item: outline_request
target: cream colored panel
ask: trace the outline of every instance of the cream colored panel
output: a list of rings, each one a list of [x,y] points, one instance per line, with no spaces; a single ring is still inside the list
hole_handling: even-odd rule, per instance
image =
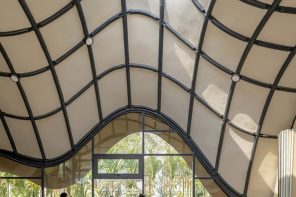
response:
[[[259,193],[261,197],[268,197],[273,196],[273,192],[276,186],[277,179],[278,157],[278,153],[277,151],[278,147],[276,139],[272,139],[260,138],[257,146],[253,165],[250,179],[248,192],[248,196],[253,197],[257,197]]]
[[[262,31],[259,35],[258,39],[279,44],[287,45],[291,46],[295,46],[296,42],[296,36],[295,38],[296,32],[296,24],[295,26],[296,15],[294,14],[287,14],[276,12],[272,14],[272,15],[265,26]]]
[[[59,107],[60,107],[60,102],[59,100],[57,91],[50,71],[31,77],[27,78],[22,78],[22,82],[24,90],[25,90],[26,94],[34,115],[41,115],[51,111]]]
[[[296,7],[296,2],[293,0],[282,0],[280,4],[280,6],[292,7]],[[261,2],[269,4],[272,4],[273,0],[260,0]]]
[[[242,128],[251,132],[255,132],[257,128],[260,116],[266,99],[269,91],[269,89],[250,84],[241,80],[238,83],[235,89],[229,113],[229,117],[233,123]]]
[[[259,0],[259,1],[264,3],[271,4],[273,3],[273,0]]]
[[[81,48],[69,57],[59,64],[56,68],[56,70],[60,83],[64,96],[66,102],[68,100],[80,90],[88,83],[93,80],[92,79],[91,67],[90,65],[88,53],[86,46],[84,46]]]
[[[174,83],[163,77],[162,80],[162,91],[161,110],[162,112],[170,117],[186,131],[187,129],[188,114],[189,104],[189,100],[190,98],[189,93],[186,92],[177,85]]]
[[[251,37],[255,30],[257,26],[266,12],[266,9],[260,9],[240,1],[234,0],[218,0],[215,4],[212,14],[215,18],[216,18],[223,24],[232,30],[239,33],[249,37]]]
[[[59,156],[68,151],[72,149],[71,148],[68,135],[64,117],[62,112],[59,112],[59,113],[47,118],[39,120],[36,121],[37,127],[38,127],[40,136],[43,143],[44,149],[47,159],[50,159]]]
[[[91,87],[72,103],[67,107],[68,114],[73,136],[74,142],[75,144],[90,131],[99,121],[98,110],[96,102],[96,98],[94,88],[92,85]]]
[[[167,2],[166,0],[165,15],[165,20],[175,29],[194,45],[197,45],[199,38],[199,33],[201,29],[201,27],[203,23],[203,17],[193,4],[191,0],[168,0]]]
[[[284,86],[291,87],[295,88],[296,80],[296,58],[294,57],[292,61],[290,63],[284,74],[281,79],[279,83],[280,86]]]
[[[202,151],[214,167],[216,165],[215,164],[217,152],[219,142],[219,138],[221,130],[221,125],[222,127],[221,121],[218,117],[197,101],[195,99],[194,104],[192,118],[191,132],[191,136],[194,141],[197,145]]]
[[[6,63],[6,62],[2,54],[0,52],[0,72],[6,72],[10,73],[10,70],[7,64]]]
[[[64,54],[82,40],[84,37],[78,13],[76,9],[72,9],[66,13],[53,22],[40,29],[52,59],[55,60],[57,59]]]
[[[0,28],[0,32],[7,31],[15,30],[23,28],[30,27],[31,26],[29,20],[28,22],[27,18],[18,1],[12,0],[1,0],[0,3],[0,22],[1,26]]]
[[[158,66],[159,31],[159,24],[153,20],[144,16],[136,15],[132,15],[128,17],[129,44],[130,56],[130,63],[139,63],[149,65],[157,68]]]
[[[104,71],[113,66],[126,63],[125,62],[124,48],[123,37],[123,31],[122,20],[119,20],[115,21],[95,36],[92,46],[96,68],[97,74],[99,74]]]
[[[279,4],[282,6],[292,7],[296,7],[296,2],[293,0],[281,0],[283,1]]]
[[[127,8],[128,9],[139,9],[147,11],[153,13],[153,14],[158,16],[160,11],[159,12],[160,0],[147,0],[143,1],[135,0],[126,0]]]
[[[231,82],[230,76],[212,65],[207,61],[201,57],[199,63],[197,74],[196,88],[195,91],[198,95],[206,100],[209,105],[219,112],[219,113],[224,114],[226,104],[228,96],[228,94]]]
[[[117,109],[125,106],[128,104],[127,97],[127,89],[126,72],[125,68],[122,69],[114,71],[113,72],[108,74],[101,79],[98,82],[100,90],[101,99],[103,115],[105,117]]]
[[[225,132],[221,155],[220,160],[219,172],[224,179],[234,188],[241,193],[243,193],[244,186],[250,158],[251,154],[254,137],[243,133],[227,125]]]
[[[11,147],[8,137],[4,128],[3,124],[0,121],[0,149],[11,151],[12,151],[12,147]]]
[[[40,158],[41,156],[37,141],[32,125],[30,121],[20,120],[16,119],[6,118],[6,120],[12,136],[14,140],[18,153],[36,158]]]
[[[205,8],[207,9],[208,8],[211,1],[212,0],[195,0],[197,1]]]
[[[17,84],[7,77],[0,77],[0,109],[5,112],[17,115],[28,116],[28,114],[22,98],[17,86]]]
[[[133,105],[143,105],[151,108],[156,109],[157,105],[157,97],[158,85],[157,87],[158,81],[158,73],[142,69],[135,68],[131,68],[131,87],[132,99]]]
[[[34,18],[37,22],[39,22],[45,19],[54,14],[71,1],[69,0],[57,0],[49,1],[31,0],[26,0],[26,2],[32,13]],[[75,7],[74,8],[75,10]]]
[[[112,0],[112,4],[109,0],[86,0],[88,1],[83,1],[81,2],[84,13],[89,31],[93,31],[95,29],[104,22],[114,15],[115,15],[121,11],[121,1],[119,0]]]
[[[241,74],[257,80],[272,84],[273,84],[274,81],[278,72],[285,61],[288,55],[288,53],[283,51],[275,50],[264,47],[262,47],[254,45],[247,58],[242,69],[242,70]]]
[[[246,46],[246,42],[243,42],[227,34],[220,30],[211,23],[209,23],[208,26],[203,46],[203,50],[212,58],[226,67],[234,71],[235,71],[236,68],[239,62],[244,50]]]
[[[17,73],[24,72],[32,71],[46,66],[48,65],[48,63],[40,45],[40,44],[34,32],[29,32],[31,33],[27,33],[15,36],[9,37],[0,37],[0,41],[5,49],[13,65],[15,70]],[[28,46],[29,48],[31,50],[28,50]]]
[[[164,38],[163,59],[163,71],[168,74],[172,76],[188,87],[190,88],[191,86],[194,67],[195,54],[194,51],[189,48],[179,40],[171,33],[166,30],[164,34]]]
[[[291,128],[292,123],[294,118],[296,114],[296,94],[287,92],[276,91],[273,96],[266,115],[265,118],[262,129],[262,133],[274,134],[278,135],[280,131]]]

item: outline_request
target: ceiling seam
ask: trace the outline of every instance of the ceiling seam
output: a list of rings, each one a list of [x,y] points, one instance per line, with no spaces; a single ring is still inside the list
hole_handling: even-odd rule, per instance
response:
[[[161,111],[162,93],[162,80],[163,62],[163,52],[164,34],[164,26],[163,22],[164,20],[165,2],[167,1],[163,0],[160,0],[159,5],[160,12],[159,25],[159,37],[158,56],[158,76],[157,95],[157,110],[160,111]]]
[[[126,67],[126,74],[127,88],[127,92],[128,106],[130,106],[131,108],[132,103],[131,92],[131,88],[130,71],[130,67],[129,50],[128,32],[127,12],[126,1],[126,0],[121,0],[122,18],[123,28],[124,46],[125,61]]]
[[[248,170],[245,187],[244,194],[246,195],[248,191],[249,184],[252,168],[255,155],[257,146],[261,132],[265,117],[273,96],[275,92],[276,88],[275,87],[277,86],[288,67],[290,63],[294,57],[296,53],[296,47],[295,45],[294,49],[289,55],[283,64],[277,75],[275,80],[273,84],[273,86],[270,90],[265,102],[264,106],[261,113],[257,129],[256,134],[257,132],[257,136],[255,138],[254,143],[252,149],[249,166],[248,165]]]
[[[239,75],[247,57],[249,54],[257,38],[265,25],[277,6],[278,6],[281,1],[282,0],[275,0],[272,5],[272,6],[266,13],[257,26],[255,30],[252,35],[252,36],[247,45],[241,57],[237,67],[235,73]],[[215,168],[218,174],[219,169],[220,161],[224,139],[228,116],[230,111],[233,95],[235,91],[236,86],[236,82],[232,81],[229,91],[229,93],[226,104],[224,115],[225,115],[223,121],[220,135],[219,140],[217,153],[215,165]],[[243,195],[246,195],[245,186],[243,189]],[[247,182],[248,173],[246,176],[245,183]],[[258,134],[257,137],[259,137]]]
[[[40,31],[36,24],[36,22],[32,14],[25,1],[23,0],[18,0],[31,25],[32,25],[33,29],[41,47],[44,54],[49,64],[51,73],[56,87],[59,99],[62,109],[66,125],[69,140],[72,151],[75,148],[74,143],[73,137],[70,124],[68,115],[67,110],[64,103],[64,98],[57,74],[54,67],[53,62],[50,55],[47,47]]]
[[[33,113],[30,105],[26,94],[21,83],[19,79],[18,80],[16,83],[18,89],[26,108],[26,110],[29,116],[29,119],[31,123],[36,140],[38,145],[41,156],[43,160],[46,160],[46,156],[44,150],[44,149],[36,123],[33,117]],[[11,73],[17,77],[15,70],[10,59],[1,43],[0,44],[0,50],[9,69]],[[8,129],[9,129],[8,125],[6,124]]]
[[[195,93],[194,94],[194,98],[198,101],[205,107],[216,115],[219,119],[223,119],[224,115],[222,114],[221,114],[208,104],[208,102],[201,97]],[[93,82],[92,80],[85,85],[75,94],[67,101],[65,103],[66,106],[70,105],[73,102],[89,88],[92,86]],[[177,85],[186,92],[190,93],[190,89],[184,86],[182,83],[171,76],[169,74],[162,72],[161,75]],[[119,64],[121,65],[114,66],[110,68],[96,77],[96,81],[101,79],[108,74],[116,70],[125,68],[125,64]],[[32,117],[36,120],[38,120],[46,118],[51,116],[57,113],[63,109],[60,106],[52,111],[45,114],[40,115]],[[158,71],[157,69],[148,65],[140,64],[130,64],[130,68],[144,69],[157,73]],[[0,112],[1,115],[8,117],[23,120],[30,120],[30,118],[29,117],[19,116],[16,115],[3,112]],[[252,133],[243,129],[236,125],[230,122],[229,118],[227,121],[229,125],[230,125],[242,132],[252,136],[257,135],[254,133]],[[276,138],[276,136],[270,135],[265,135],[262,137],[269,138]]]
[[[101,104],[100,93],[98,85],[98,81],[96,79],[96,69],[94,57],[92,47],[91,45],[87,45],[87,49],[88,51],[90,64],[93,80],[94,87],[96,99],[96,102],[98,110],[98,115],[101,122],[103,118],[102,112],[102,108]],[[85,42],[87,38],[93,39],[91,35],[89,35],[89,33],[86,22],[82,6],[81,5],[79,1],[78,3],[76,5],[78,12],[82,28],[84,33],[85,38]]]
[[[166,28],[172,33],[182,42],[194,51],[196,52],[198,50],[190,43],[179,33],[171,26],[165,21],[163,21],[164,25],[165,29]],[[203,50],[201,54],[203,58],[204,58],[214,66],[228,74],[232,75],[234,72],[223,65],[219,63],[214,60],[208,55],[207,55]],[[81,47],[83,46],[85,42],[85,38],[64,54],[56,60],[54,62],[53,60],[54,66],[56,66],[62,61],[68,57]],[[243,75],[240,75],[242,80],[265,88],[271,88],[273,84],[270,84],[260,81],[251,78]],[[45,72],[50,69],[50,66],[47,66],[40,69],[34,71],[23,73],[17,73],[20,78],[34,76],[41,73]],[[113,20],[106,20],[109,22],[103,24],[102,28],[101,25],[95,30],[91,33],[89,35],[93,37],[109,24],[115,20],[120,18],[122,14],[118,14],[110,18]],[[148,13],[142,13],[142,11],[138,10],[127,10],[127,13],[132,14],[143,14],[146,16],[151,17],[155,20],[159,20],[159,18]],[[295,88],[279,86],[275,88],[280,91],[291,92],[296,93],[296,88]],[[9,77],[11,73],[0,72],[0,76]],[[289,51],[293,49],[293,48],[289,47]],[[256,45],[256,40],[255,43]]]
[[[207,13],[205,13],[204,20],[201,31],[199,36],[198,45],[195,58],[193,74],[191,86],[190,90],[190,94],[189,107],[187,125],[187,135],[190,136],[191,132],[191,126],[192,118],[194,103],[194,97],[196,84],[199,61],[201,56],[203,43],[204,41],[207,29],[208,22],[209,20],[209,16],[210,16],[216,2],[216,0],[212,0],[207,11],[203,10]]]

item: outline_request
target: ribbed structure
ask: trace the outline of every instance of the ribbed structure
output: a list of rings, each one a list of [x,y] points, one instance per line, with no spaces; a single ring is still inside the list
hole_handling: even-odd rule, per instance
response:
[[[295,155],[296,151],[295,150],[296,146],[295,145],[296,140],[295,139],[295,131],[291,129],[289,129],[281,132],[279,136],[279,185],[278,183],[279,189],[279,197],[291,197],[296,195],[292,193],[294,189],[295,191],[295,187],[293,190],[293,169],[295,165],[294,163]]]

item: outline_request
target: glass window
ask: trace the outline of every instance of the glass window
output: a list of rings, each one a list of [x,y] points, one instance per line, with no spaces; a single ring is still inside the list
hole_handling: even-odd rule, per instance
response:
[[[119,117],[104,127],[94,138],[94,153],[99,154],[138,154],[142,153],[142,141],[141,126],[142,128],[141,121],[141,113],[132,113],[125,115]]]
[[[141,192],[142,194],[142,181],[140,180],[135,179],[121,180],[116,179],[114,180],[96,179],[94,182],[94,189],[95,195],[93,196],[106,197],[111,197],[109,196],[118,197],[138,197]]]
[[[145,156],[145,194],[147,197],[158,196],[181,196],[192,197],[193,192],[192,189],[192,176],[193,178],[192,169],[192,157],[188,156]]]
[[[195,197],[226,197],[225,193],[221,190],[219,186],[211,179],[195,179]]]
[[[139,172],[139,160],[135,159],[99,159],[98,162],[98,173],[101,174],[105,173],[106,174],[138,174]]]
[[[41,177],[41,169],[21,164],[5,158],[0,156],[0,177]]]
[[[208,180],[202,180],[204,181],[202,182],[199,179],[195,179],[195,197],[211,197],[211,196],[206,189],[203,184],[203,183],[204,182],[204,183],[210,181]]]
[[[195,177],[198,178],[209,178],[211,177],[206,170],[202,165],[198,159],[196,157],[195,160]]]
[[[145,115],[144,120],[144,129],[147,130],[171,130],[169,126],[160,120],[148,115]]]
[[[144,136],[145,138],[145,153],[148,154],[192,154],[192,152],[188,146],[180,137],[176,132],[170,131],[168,132],[145,132]]]
[[[29,197],[33,196],[33,197],[37,196],[41,196],[41,189],[40,184],[41,186],[41,180],[31,179],[10,179],[0,178],[0,196],[3,197],[7,197],[5,196],[12,197]]]
[[[74,156],[70,159],[63,163],[55,167],[45,168],[44,173],[44,177],[45,191],[46,197],[59,197],[62,192],[68,193],[68,196],[75,197],[80,197],[91,196],[92,188],[92,144],[91,142],[86,145]]]

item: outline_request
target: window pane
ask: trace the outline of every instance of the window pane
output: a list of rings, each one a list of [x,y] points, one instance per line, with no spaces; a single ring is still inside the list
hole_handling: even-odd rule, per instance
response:
[[[101,174],[138,174],[139,172],[139,160],[137,159],[99,159],[98,162],[98,173]]]
[[[141,192],[142,194],[142,181],[140,180],[111,180],[98,179],[94,180],[94,187],[95,195],[93,196],[108,197],[112,196],[115,197],[138,197]]]
[[[71,185],[67,187],[59,189],[45,189],[45,196],[48,197],[60,197],[60,194],[64,192],[65,192],[69,195],[67,196],[76,197],[91,197],[92,191],[91,180],[90,175],[91,177],[91,173],[86,177],[82,179],[81,179],[74,184]]]
[[[0,177],[41,177],[41,170],[40,168],[36,168],[24,165],[5,158],[4,157],[0,157]]]
[[[211,177],[206,170],[202,165],[198,159],[196,157],[195,159],[195,177],[199,178],[201,177],[205,178],[206,177],[210,178]]]
[[[92,143],[90,142],[85,146],[75,155],[70,159],[63,163],[55,167],[45,168],[44,173],[44,180],[46,196],[49,197],[58,197],[63,192],[68,193],[68,196],[77,197],[91,196],[91,192],[92,168]]]
[[[221,190],[219,186],[213,180],[209,179],[195,179],[195,197],[226,197],[225,193]]]
[[[33,196],[33,197],[41,195],[41,187],[40,189],[41,181],[39,180],[35,180],[37,179],[32,180],[26,179],[0,179],[0,196],[20,197],[22,196],[26,197]]]
[[[181,196],[192,197],[192,176],[193,178],[192,169],[192,157],[188,156],[145,156],[145,194],[147,197],[160,196]]]
[[[192,152],[185,142],[183,141],[177,133],[173,132],[145,132],[145,153],[148,154],[192,154]]]
[[[132,114],[127,114],[119,117],[108,124],[96,135],[94,139],[95,145],[94,152],[97,154],[138,154],[142,153],[142,144],[141,123],[141,113],[130,113]]]
[[[170,130],[170,127],[166,124],[158,119],[155,118],[151,116],[145,115],[144,120],[145,126],[144,124],[144,129],[147,130]]]
[[[199,179],[195,179],[195,197],[211,197],[211,196],[206,189],[202,183]],[[209,181],[209,180],[203,180],[203,182]],[[211,181],[213,180],[210,180],[210,182]]]

